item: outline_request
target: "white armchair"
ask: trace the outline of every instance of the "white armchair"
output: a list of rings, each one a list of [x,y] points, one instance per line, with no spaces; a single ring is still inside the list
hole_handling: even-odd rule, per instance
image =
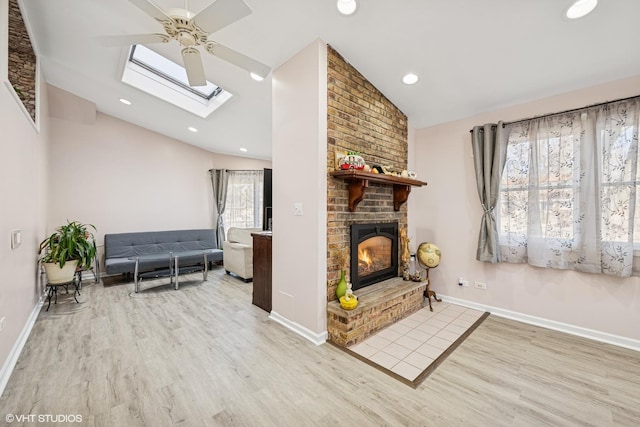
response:
[[[228,231],[226,239],[223,243],[223,262],[224,268],[228,275],[232,273],[247,282],[251,281],[253,277],[253,239],[251,234],[263,231],[259,228],[254,228],[248,229],[231,227]]]

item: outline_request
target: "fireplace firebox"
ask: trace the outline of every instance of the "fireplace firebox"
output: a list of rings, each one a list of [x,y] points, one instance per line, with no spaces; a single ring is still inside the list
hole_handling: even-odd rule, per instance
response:
[[[350,267],[350,277],[353,291],[390,278],[398,277],[398,222],[393,223],[359,224],[351,224]]]

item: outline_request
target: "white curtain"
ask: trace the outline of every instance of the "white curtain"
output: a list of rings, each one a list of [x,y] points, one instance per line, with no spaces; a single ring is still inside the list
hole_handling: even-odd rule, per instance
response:
[[[625,277],[633,274],[634,243],[640,244],[640,216],[636,213],[637,189],[640,178],[638,171],[638,131],[640,124],[640,97],[513,124],[505,126],[508,134],[507,159],[501,182],[498,222],[501,262],[526,262],[535,266],[608,274]]]
[[[227,192],[226,208],[224,213],[226,230],[231,227],[248,228],[259,228],[262,226],[263,196],[263,187],[264,175],[263,170],[252,170],[234,171],[228,170],[229,180]]]

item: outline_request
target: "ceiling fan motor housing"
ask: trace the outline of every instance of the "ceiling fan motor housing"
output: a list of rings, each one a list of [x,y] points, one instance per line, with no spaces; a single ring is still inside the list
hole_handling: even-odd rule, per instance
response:
[[[198,27],[192,19],[195,15],[187,10],[183,9],[171,9],[167,11],[167,13],[169,20],[160,21],[168,35],[177,41],[183,46],[187,46],[202,45],[206,44],[209,34]]]
[[[172,8],[165,11],[166,15],[174,19],[178,20],[182,20],[186,22],[190,21],[190,20],[196,15],[191,12],[185,9],[177,8]]]
[[[151,0],[128,0],[133,4],[162,25],[166,34],[143,34],[119,36],[112,36],[105,41],[107,46],[155,43],[167,43],[173,39],[181,45],[183,61],[190,86],[200,86],[206,84],[204,69],[198,46],[203,46],[206,52],[263,78],[269,74],[270,67],[228,47],[208,39],[211,34],[251,14],[251,10],[243,0],[215,0],[196,14],[189,11],[187,0],[184,8],[162,9]]]

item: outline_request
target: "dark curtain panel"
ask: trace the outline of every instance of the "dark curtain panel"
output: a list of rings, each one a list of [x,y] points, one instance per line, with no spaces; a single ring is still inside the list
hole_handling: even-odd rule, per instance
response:
[[[222,244],[225,240],[224,221],[224,213],[226,205],[228,183],[229,175],[225,169],[210,169],[212,183],[214,206],[216,208],[217,218],[215,222],[218,248],[222,248]]]
[[[496,219],[494,212],[499,194],[499,188],[503,169],[506,161],[507,137],[502,121],[497,124],[489,124],[474,127],[472,131],[472,145],[478,193],[484,211],[481,220],[476,258],[480,261],[495,263],[499,261],[498,233]]]
[[[269,221],[272,217],[272,169],[266,167],[264,170],[263,199],[264,212],[263,215],[263,230],[271,230]]]

